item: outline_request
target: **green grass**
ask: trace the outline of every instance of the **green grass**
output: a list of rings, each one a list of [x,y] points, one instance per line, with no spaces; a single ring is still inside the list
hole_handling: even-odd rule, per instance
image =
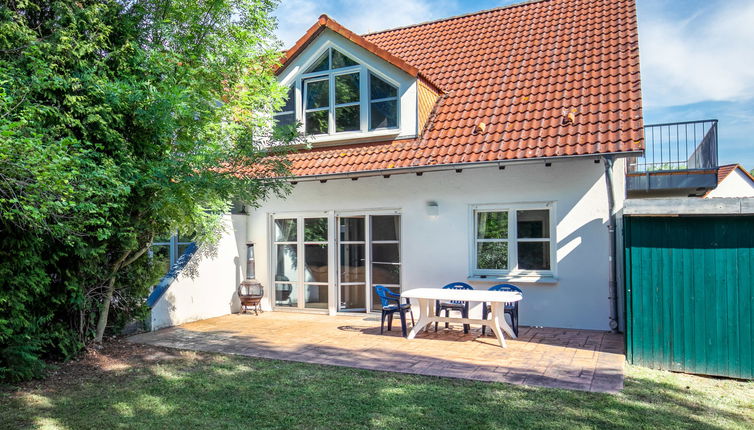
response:
[[[510,428],[685,428],[704,429],[727,428],[754,428],[754,383],[677,374],[628,366],[625,391],[617,395],[590,393],[389,373],[289,362],[189,352],[168,352],[158,361],[146,359],[152,349],[136,358],[114,359],[104,364],[101,356],[65,365],[46,380],[0,390],[0,428],[240,428],[385,428],[389,429]]]

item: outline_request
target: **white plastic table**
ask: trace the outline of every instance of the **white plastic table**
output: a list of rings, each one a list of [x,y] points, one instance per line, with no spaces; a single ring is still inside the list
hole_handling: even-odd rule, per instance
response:
[[[418,321],[409,334],[407,339],[412,339],[423,329],[434,322],[452,322],[468,324],[479,324],[489,326],[496,335],[501,347],[505,348],[506,344],[501,328],[512,338],[516,338],[515,334],[504,318],[504,304],[520,301],[522,297],[521,293],[505,291],[469,290],[432,288],[418,288],[402,291],[401,297],[418,300],[420,316]],[[488,302],[491,306],[493,317],[489,320],[465,318],[444,317],[434,315],[434,304],[436,300],[452,301]]]

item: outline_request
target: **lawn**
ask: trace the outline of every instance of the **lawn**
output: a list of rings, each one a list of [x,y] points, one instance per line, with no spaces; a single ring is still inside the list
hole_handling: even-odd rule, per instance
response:
[[[0,389],[0,427],[5,428],[239,428],[386,428],[391,429],[436,428],[692,428],[697,429],[754,428],[754,383],[677,374],[628,366],[625,390],[617,395],[590,393],[361,370],[347,368],[146,347],[117,342],[96,353],[90,353],[78,361],[59,366],[47,379]]]

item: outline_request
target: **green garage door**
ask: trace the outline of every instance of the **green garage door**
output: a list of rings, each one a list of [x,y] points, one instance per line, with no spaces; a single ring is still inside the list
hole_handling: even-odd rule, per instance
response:
[[[638,365],[676,371],[750,379],[754,377],[754,216],[733,217],[625,217],[626,335],[628,361]]]

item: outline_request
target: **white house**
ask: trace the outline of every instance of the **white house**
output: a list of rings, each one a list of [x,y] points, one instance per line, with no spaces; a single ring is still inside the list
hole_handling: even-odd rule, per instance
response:
[[[300,122],[313,147],[290,155],[293,190],[285,199],[273,198],[241,214],[227,215],[227,231],[214,256],[201,259],[196,277],[183,276],[154,298],[151,326],[158,328],[237,311],[236,285],[245,277],[252,244],[256,279],[265,286],[263,306],[265,310],[321,313],[334,317],[340,313],[364,313],[378,309],[372,286],[380,284],[397,291],[418,287],[438,287],[459,280],[481,289],[500,283],[512,283],[524,290],[519,319],[523,325],[607,330],[614,325],[616,270],[614,215],[621,211],[625,195],[624,158],[642,153],[643,143],[637,26],[634,0],[542,0],[364,35],[356,35],[324,14],[288,52],[276,73],[281,83],[290,87],[289,104],[275,116],[280,124]]]
[[[754,197],[754,177],[739,164],[730,164],[728,165],[720,166],[718,170],[718,176],[717,187],[705,194],[704,198],[729,197]]]

